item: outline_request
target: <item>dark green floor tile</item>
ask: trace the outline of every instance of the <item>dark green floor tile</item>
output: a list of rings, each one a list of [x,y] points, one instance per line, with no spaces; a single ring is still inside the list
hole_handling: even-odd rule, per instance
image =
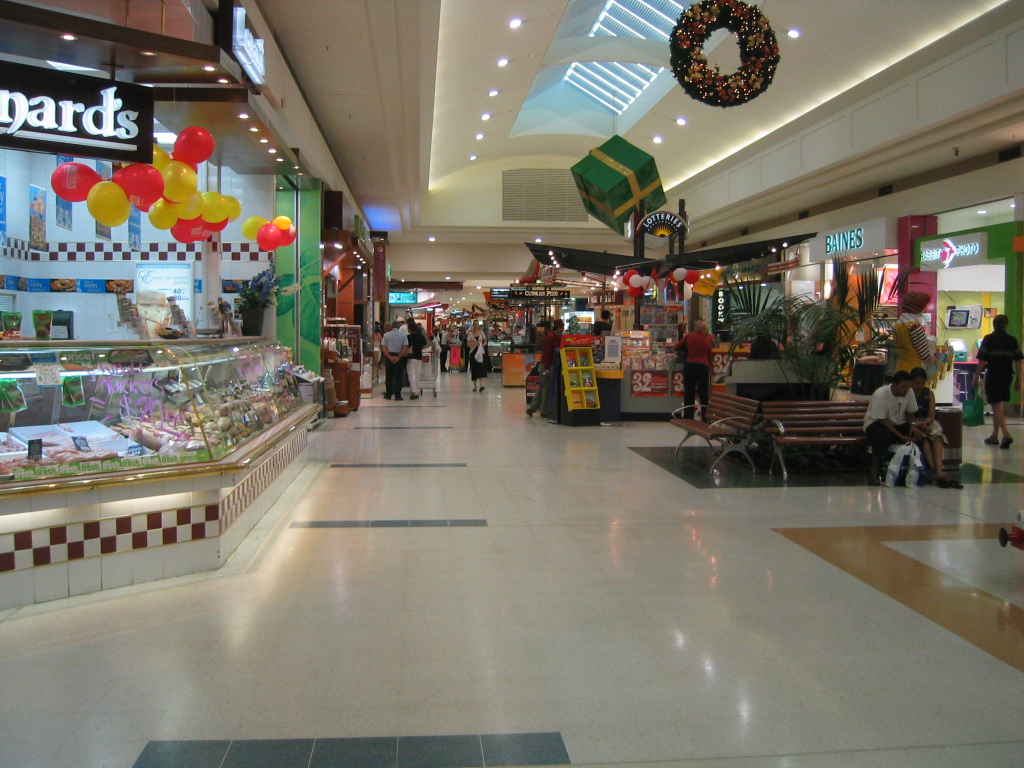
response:
[[[351,738],[317,739],[314,748],[309,768],[396,768],[398,738],[394,737],[382,737],[380,738]]]
[[[231,743],[230,741],[149,741],[132,768],[220,768]]]
[[[409,523],[410,527],[448,527],[449,524],[447,520],[410,520]]]
[[[545,733],[503,734],[481,736],[485,766],[565,765],[572,764],[559,732]]]
[[[480,737],[474,736],[434,736],[402,737],[398,738],[398,755],[397,768],[483,768]]]
[[[448,521],[448,525],[451,527],[486,527],[488,522],[484,519],[453,519]]]
[[[221,768],[308,768],[314,743],[314,739],[269,739],[267,740],[237,740],[232,742],[226,757]]]

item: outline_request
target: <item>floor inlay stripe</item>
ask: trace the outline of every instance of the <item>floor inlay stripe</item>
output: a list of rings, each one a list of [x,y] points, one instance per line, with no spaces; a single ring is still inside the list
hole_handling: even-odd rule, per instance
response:
[[[451,426],[361,426],[359,427],[355,427],[356,430],[424,430],[447,429],[455,429]]]
[[[538,765],[570,765],[571,761],[559,732],[510,734],[433,736],[211,741],[149,741],[133,768],[274,768],[472,768]]]
[[[1000,526],[993,524],[951,525],[835,527],[774,529],[778,533],[921,615],[1024,673],[1024,610],[970,584],[963,582],[888,546],[884,542],[901,541],[995,539]]]
[[[330,468],[400,468],[423,467],[448,468],[463,468],[469,466],[465,463],[331,463]]]
[[[450,519],[432,520],[419,519],[415,520],[333,520],[311,521],[293,521],[289,527],[296,528],[356,528],[397,527],[487,527],[487,519]]]

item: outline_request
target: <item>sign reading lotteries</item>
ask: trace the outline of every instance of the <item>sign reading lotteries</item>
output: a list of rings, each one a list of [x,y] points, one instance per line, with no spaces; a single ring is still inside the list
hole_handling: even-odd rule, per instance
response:
[[[673,213],[666,211],[657,211],[646,216],[639,225],[639,231],[651,235],[661,237],[667,237],[688,231],[685,220]]]
[[[16,149],[82,156],[129,162],[152,162],[154,91],[144,86],[0,61],[0,146]]]

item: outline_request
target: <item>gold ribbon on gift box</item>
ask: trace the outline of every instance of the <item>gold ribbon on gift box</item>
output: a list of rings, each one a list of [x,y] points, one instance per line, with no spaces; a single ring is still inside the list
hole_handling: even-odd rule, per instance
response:
[[[659,176],[651,184],[641,190],[635,172],[602,151],[598,148],[594,148],[588,153],[615,171],[626,177],[631,190],[632,199],[621,205],[616,209],[612,209],[602,203],[595,200],[588,194],[587,196],[591,204],[616,218],[638,205],[640,201],[655,191],[662,184]]]

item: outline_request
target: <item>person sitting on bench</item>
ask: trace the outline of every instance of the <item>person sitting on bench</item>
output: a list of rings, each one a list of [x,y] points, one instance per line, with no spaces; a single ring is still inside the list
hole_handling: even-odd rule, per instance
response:
[[[916,426],[917,401],[912,391],[912,382],[910,373],[906,371],[897,371],[894,375],[891,384],[880,387],[872,395],[864,419],[864,430],[872,450],[869,485],[881,485],[881,460],[893,443],[909,444],[924,437],[925,433]]]

